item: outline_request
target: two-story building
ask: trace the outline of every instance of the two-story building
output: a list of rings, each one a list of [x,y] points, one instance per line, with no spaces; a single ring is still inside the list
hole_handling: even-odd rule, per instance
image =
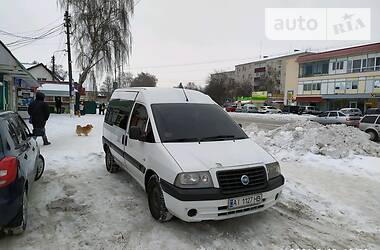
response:
[[[365,45],[358,46],[305,55],[298,57],[297,62],[299,63],[297,96],[296,99],[298,105],[311,105],[319,107],[322,110],[330,110],[348,107],[359,108],[364,111],[369,107],[380,107],[380,43],[374,43]]]
[[[308,52],[297,51],[279,56],[273,57],[265,57],[259,60],[243,64],[235,65],[235,77],[237,81],[252,83],[254,87],[254,91],[266,91],[274,95],[278,95],[287,105],[287,98],[284,94],[288,92],[287,86],[297,86],[298,80],[297,71],[298,73],[298,64],[296,61],[299,56],[307,55],[311,53]]]

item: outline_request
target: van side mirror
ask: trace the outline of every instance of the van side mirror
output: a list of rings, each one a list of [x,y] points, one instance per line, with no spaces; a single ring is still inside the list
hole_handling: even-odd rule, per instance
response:
[[[146,136],[144,132],[142,131],[141,130],[139,127],[135,126],[131,126],[129,132],[129,138],[135,140],[144,141],[142,142],[146,141]]]
[[[243,127],[242,124],[239,123],[238,125],[242,128]]]

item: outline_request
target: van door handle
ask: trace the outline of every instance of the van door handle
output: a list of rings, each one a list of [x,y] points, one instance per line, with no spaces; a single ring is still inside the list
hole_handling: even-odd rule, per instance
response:
[[[33,145],[32,150],[33,151],[35,151],[35,147]]]
[[[127,146],[127,138],[124,134],[122,137],[122,144],[126,146]]]
[[[25,161],[26,160],[28,159],[28,155],[26,153],[24,156]]]

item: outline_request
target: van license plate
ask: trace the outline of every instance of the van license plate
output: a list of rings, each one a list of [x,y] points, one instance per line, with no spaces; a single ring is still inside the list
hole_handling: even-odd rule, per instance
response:
[[[237,198],[230,198],[228,201],[228,209],[233,209],[241,207],[244,207],[261,203],[262,201],[262,194],[257,194],[259,195],[253,195],[245,196]]]

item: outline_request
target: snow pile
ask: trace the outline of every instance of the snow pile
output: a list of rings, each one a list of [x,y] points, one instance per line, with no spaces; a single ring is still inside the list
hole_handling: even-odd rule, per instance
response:
[[[354,127],[349,127],[345,125],[331,125],[325,126],[309,121],[298,121],[293,123],[289,123],[277,129],[267,132],[258,130],[255,125],[249,126],[246,130],[250,136],[260,145],[275,154],[281,151],[292,152],[299,156],[310,152],[314,154],[329,156],[336,159],[345,158],[354,155],[362,155],[367,156],[380,157],[380,145],[369,140],[369,135]]]
[[[282,121],[305,121],[309,119],[314,116],[306,115],[286,114],[268,114],[270,113],[265,114],[255,113],[244,113],[228,112],[229,115],[233,118],[257,118],[263,120]]]

